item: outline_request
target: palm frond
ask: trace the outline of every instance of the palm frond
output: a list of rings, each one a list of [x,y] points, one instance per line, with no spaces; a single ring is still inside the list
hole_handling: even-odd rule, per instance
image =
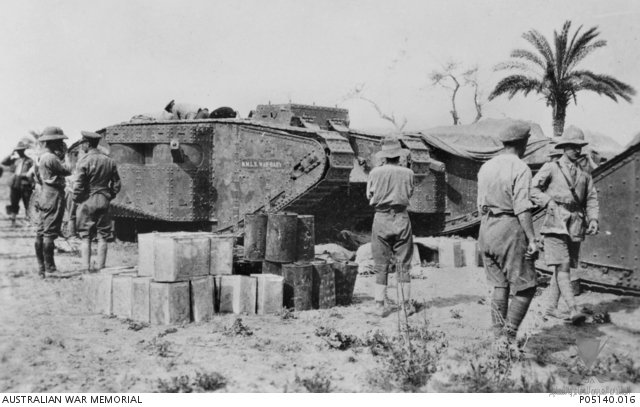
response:
[[[531,28],[531,30],[523,34],[522,37],[529,42],[541,53],[545,60],[547,66],[552,65],[550,66],[555,66],[555,59],[551,48],[547,40],[537,31]]]
[[[632,96],[636,95],[636,90],[631,86],[609,75],[596,74],[590,71],[581,70],[583,71],[573,71],[567,80],[574,92],[582,90],[588,90],[605,95],[617,102],[618,96],[631,104]]]
[[[555,31],[554,32],[555,52],[556,66],[555,65],[556,70],[555,75],[559,80],[564,76],[565,72],[567,49],[567,41],[569,30],[571,25],[571,21],[566,21],[563,26],[560,35]]]
[[[510,57],[514,58],[518,58],[527,60],[537,65],[543,69],[546,69],[546,63],[537,55],[530,51],[523,49],[516,49],[511,52]]]
[[[519,70],[537,75],[537,71],[530,65],[526,63],[519,61],[506,61],[496,65],[494,68],[494,71],[511,70]],[[541,76],[543,75],[538,75]]]
[[[488,98],[490,100],[494,99],[494,98],[506,93],[509,99],[513,98],[518,92],[522,92],[526,96],[532,92],[540,93],[542,84],[540,80],[523,75],[512,75],[504,78],[498,83]]]
[[[591,44],[582,48],[572,59],[569,63],[566,68],[567,72],[575,67],[578,63],[592,52],[597,49],[603,47],[607,45],[607,40],[599,40]]]
[[[571,65],[572,61],[581,53],[583,49],[589,46],[589,43],[593,41],[599,34],[597,31],[598,27],[592,27],[581,35],[577,37],[570,48],[568,52],[567,65]]]

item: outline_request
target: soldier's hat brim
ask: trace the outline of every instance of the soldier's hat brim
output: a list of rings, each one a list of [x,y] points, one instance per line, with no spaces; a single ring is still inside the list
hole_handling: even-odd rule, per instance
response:
[[[40,142],[60,140],[69,139],[64,133],[61,128],[53,126],[44,129],[42,134],[38,140]]]
[[[85,139],[101,139],[102,137],[103,136],[98,133],[87,131],[81,131],[82,137]]]

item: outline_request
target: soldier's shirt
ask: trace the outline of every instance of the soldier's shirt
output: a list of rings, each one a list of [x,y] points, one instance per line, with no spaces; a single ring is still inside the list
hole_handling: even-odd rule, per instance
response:
[[[40,156],[38,163],[38,172],[43,184],[58,188],[64,188],[65,184],[65,177],[71,174],[70,170],[54,153],[47,151]]]
[[[102,194],[110,200],[116,194],[120,191],[120,179],[115,161],[103,153],[96,149],[90,149],[85,156],[80,159],[77,164],[75,180],[73,188],[73,198],[75,202],[80,202],[97,193]]]
[[[532,177],[531,170],[520,158],[513,154],[502,154],[494,157],[482,165],[478,173],[478,193],[477,204],[481,214],[483,206],[494,214],[508,213],[509,214],[518,215],[530,209],[534,206],[530,198],[530,188]]]
[[[599,207],[597,199],[597,193],[591,175],[582,169],[580,165],[575,165],[564,155],[556,162],[545,163],[533,179],[531,193],[533,202],[542,207],[546,207],[551,199],[559,204],[557,210],[552,213],[548,210],[543,224],[540,230],[541,234],[558,234],[569,235],[569,229],[572,222],[582,222],[582,216],[580,208],[584,208],[588,220],[598,220],[599,214]],[[561,171],[567,176],[581,202],[576,202],[564,176]],[[581,240],[585,236],[572,236]]]
[[[412,170],[408,168],[396,165],[390,165],[386,164],[375,168],[370,172],[367,184],[366,193],[370,201],[370,205],[376,207],[402,206],[407,207],[414,190],[414,174]]]

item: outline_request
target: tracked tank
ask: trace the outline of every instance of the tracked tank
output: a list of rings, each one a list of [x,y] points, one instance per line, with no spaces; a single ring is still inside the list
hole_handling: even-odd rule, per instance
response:
[[[176,229],[241,230],[244,215],[264,211],[287,211],[315,215],[319,236],[328,236],[346,228],[368,228],[373,215],[365,197],[367,174],[372,167],[383,136],[353,131],[349,128],[348,111],[344,109],[293,104],[261,105],[246,119],[213,119],[132,123],[121,123],[102,130],[122,179],[122,190],[112,203],[119,233],[134,233],[150,229]],[[444,196],[433,192],[444,190],[444,166],[430,157],[428,149],[417,136],[401,136],[401,142],[411,158],[407,164],[416,172],[416,191],[409,210],[416,218],[436,216],[444,212]]]

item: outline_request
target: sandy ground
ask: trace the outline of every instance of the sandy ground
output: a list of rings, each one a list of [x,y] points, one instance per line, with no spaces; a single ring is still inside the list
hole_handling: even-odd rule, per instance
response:
[[[578,297],[579,303],[599,312],[609,311],[612,323],[597,323],[590,318],[583,327],[572,327],[560,322],[543,322],[538,314],[543,296],[536,297],[520,333],[521,340],[526,340],[527,357],[508,359],[492,348],[488,299],[489,291],[482,269],[473,267],[453,269],[427,268],[416,270],[412,296],[422,303],[422,310],[408,319],[412,328],[430,333],[421,339],[413,338],[413,356],[427,361],[426,376],[411,386],[401,384],[403,373],[396,362],[405,343],[392,340],[400,336],[398,313],[382,319],[370,313],[374,280],[373,276],[359,276],[355,287],[355,302],[352,306],[271,316],[239,316],[252,335],[242,335],[243,331],[231,329],[237,315],[219,315],[208,323],[179,326],[145,326],[89,312],[84,294],[83,276],[64,279],[39,279],[36,274],[36,261],[33,252],[33,232],[22,217],[17,228],[12,228],[4,213],[0,220],[0,392],[136,392],[173,391],[282,392],[316,391],[353,392],[398,391],[530,391],[547,382],[545,389],[559,391],[568,386],[578,386],[596,378],[601,385],[624,386],[640,391],[640,298],[588,292]],[[107,266],[136,265],[138,248],[131,243],[117,243],[110,246]],[[582,338],[597,339],[606,344],[591,369],[586,368],[577,353],[576,340]],[[59,270],[69,270],[79,268],[79,258],[68,243],[59,240],[59,246],[68,251],[56,255]],[[6,174],[1,183],[0,196],[6,197]],[[430,353],[418,352],[424,344]],[[385,349],[384,343],[397,345]],[[204,377],[212,380],[197,382]]]

